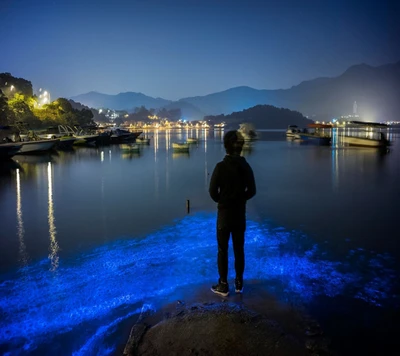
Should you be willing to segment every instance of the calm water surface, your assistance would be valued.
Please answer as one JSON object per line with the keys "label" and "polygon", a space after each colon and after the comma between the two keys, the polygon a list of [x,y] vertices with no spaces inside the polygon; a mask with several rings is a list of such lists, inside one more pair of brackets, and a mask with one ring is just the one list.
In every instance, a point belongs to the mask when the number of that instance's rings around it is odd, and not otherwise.
{"label": "calm water surface", "polygon": [[[208,195],[209,179],[215,164],[224,157],[221,131],[150,131],[151,143],[138,154],[124,154],[118,145],[95,148],[78,148],[71,151],[38,156],[15,156],[12,162],[0,163],[0,343],[0,351],[11,355],[28,354],[88,355],[117,353],[123,340],[117,339],[122,325],[132,323],[143,310],[157,310],[157,299],[175,296],[178,288],[216,281],[215,205]],[[399,307],[399,273],[400,131],[390,130],[389,137],[394,144],[388,153],[372,149],[342,147],[338,132],[331,147],[303,145],[295,141],[287,141],[283,131],[260,131],[260,139],[242,153],[254,169],[258,192],[248,205],[248,227],[246,245],[246,279],[262,280],[280,300],[307,306],[308,310],[316,315],[329,333],[336,336],[337,344],[368,335],[354,329],[380,329],[367,346],[379,348],[382,337],[396,325]],[[171,142],[184,141],[187,136],[198,136],[201,142],[191,147],[189,154],[172,152]],[[190,200],[190,215],[186,210],[186,200]]]}

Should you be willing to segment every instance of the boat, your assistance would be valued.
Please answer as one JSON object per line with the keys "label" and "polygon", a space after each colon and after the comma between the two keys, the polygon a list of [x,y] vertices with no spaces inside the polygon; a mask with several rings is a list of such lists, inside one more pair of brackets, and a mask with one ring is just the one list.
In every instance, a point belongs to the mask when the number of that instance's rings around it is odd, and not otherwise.
{"label": "boat", "polygon": [[63,136],[59,138],[59,141],[56,147],[58,149],[64,149],[64,150],[73,148],[73,145],[77,139],[75,137],[71,136]]}
{"label": "boat", "polygon": [[304,129],[301,133],[296,133],[294,137],[299,139],[305,143],[310,143],[320,145],[330,145],[331,141],[331,133],[324,130],[326,129],[331,130],[333,125],[321,124],[317,124],[309,124],[307,129]]}
{"label": "boat", "polygon": [[185,151],[189,151],[189,144],[186,142],[182,143],[174,142],[172,144],[172,148],[174,151],[178,151],[182,152]]}
{"label": "boat", "polygon": [[189,143],[198,143],[198,139],[196,138],[187,138],[186,142]]}
{"label": "boat", "polygon": [[17,143],[22,145],[21,146],[21,147],[17,153],[18,154],[30,154],[41,153],[46,152],[52,150],[56,146],[59,141],[59,139],[53,139],[49,140],[36,140],[22,141]]}
{"label": "boat", "polygon": [[150,144],[150,138],[142,137],[137,137],[135,141],[138,144],[148,144],[146,145]]}
{"label": "boat", "polygon": [[62,136],[71,136],[75,138],[74,145],[88,145],[92,146],[97,145],[99,139],[99,135],[97,134],[91,134],[87,133],[82,129],[76,125],[73,129],[71,126],[65,125],[60,125],[58,126],[59,132]]}
{"label": "boat", "polygon": [[121,150],[125,152],[125,153],[130,152],[139,152],[140,150],[140,146],[134,143],[127,143],[125,144],[120,144],[120,146]]}
{"label": "boat", "polygon": [[22,144],[18,143],[11,142],[8,142],[4,143],[0,143],[0,160],[3,160],[8,159],[16,155],[22,146]]}
{"label": "boat", "polygon": [[238,132],[242,134],[244,141],[247,142],[253,141],[257,139],[257,134],[254,127],[251,123],[243,123],[239,125],[239,127]]}
{"label": "boat", "polygon": [[293,138],[298,138],[297,134],[301,133],[301,129],[296,125],[289,125],[286,131],[286,137]]}
{"label": "boat", "polygon": [[142,132],[133,132],[117,127],[115,128],[111,128],[110,131],[111,132],[110,137],[110,142],[113,143],[121,143],[135,140]]}
{"label": "boat", "polygon": [[351,124],[359,128],[364,129],[349,135],[344,135],[342,138],[342,143],[346,145],[353,146],[365,147],[378,148],[385,148],[391,145],[390,141],[386,137],[384,133],[379,131],[373,131],[374,128],[387,128],[387,124],[376,123],[370,122],[352,121]]}

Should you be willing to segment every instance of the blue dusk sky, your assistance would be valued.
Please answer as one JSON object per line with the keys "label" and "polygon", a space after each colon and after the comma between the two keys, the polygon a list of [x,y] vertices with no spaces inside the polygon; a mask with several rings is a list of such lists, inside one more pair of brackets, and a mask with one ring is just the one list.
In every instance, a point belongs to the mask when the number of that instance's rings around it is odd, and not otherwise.
{"label": "blue dusk sky", "polygon": [[140,92],[150,96],[174,100],[189,96],[204,95],[244,85],[259,89],[272,89],[289,88],[303,81],[322,76],[337,76],[354,64],[365,63],[375,66],[400,61],[400,20],[400,1],[372,0],[359,1],[301,0],[70,0],[0,0],[0,71],[30,80],[35,89],[41,87],[52,92],[52,98],[73,96],[91,91],[113,94],[129,91]]}

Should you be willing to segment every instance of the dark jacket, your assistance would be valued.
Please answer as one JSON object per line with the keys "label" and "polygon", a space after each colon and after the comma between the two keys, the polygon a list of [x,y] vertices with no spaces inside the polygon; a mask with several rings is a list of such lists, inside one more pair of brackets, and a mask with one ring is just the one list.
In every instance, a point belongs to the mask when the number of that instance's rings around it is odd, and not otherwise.
{"label": "dark jacket", "polygon": [[217,164],[212,174],[209,189],[209,193],[212,199],[218,203],[218,208],[219,218],[231,220],[242,217],[245,218],[245,211],[246,201],[252,198],[256,193],[256,187],[253,172],[250,166],[245,159],[246,158],[236,155],[226,155],[223,160]]}

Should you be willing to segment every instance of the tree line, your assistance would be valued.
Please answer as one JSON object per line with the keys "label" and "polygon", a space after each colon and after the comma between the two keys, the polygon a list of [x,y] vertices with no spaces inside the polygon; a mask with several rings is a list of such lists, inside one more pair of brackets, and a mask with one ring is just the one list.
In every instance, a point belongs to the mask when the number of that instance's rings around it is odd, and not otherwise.
{"label": "tree line", "polygon": [[60,98],[51,102],[42,103],[39,97],[33,94],[32,83],[22,78],[13,77],[10,73],[0,73],[0,125],[14,125],[22,123],[34,129],[58,125],[68,125],[72,126],[77,125],[85,126],[94,124],[92,111],[88,108],[78,109],[73,108],[68,99]]}

